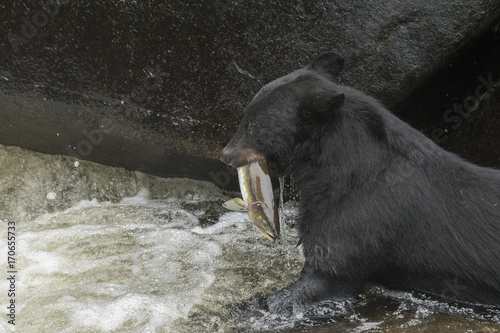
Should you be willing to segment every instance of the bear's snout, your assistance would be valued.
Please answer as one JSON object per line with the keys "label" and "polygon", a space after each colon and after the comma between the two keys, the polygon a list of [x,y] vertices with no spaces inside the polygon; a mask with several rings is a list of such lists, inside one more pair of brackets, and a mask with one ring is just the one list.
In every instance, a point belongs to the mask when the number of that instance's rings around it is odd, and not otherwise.
{"label": "bear's snout", "polygon": [[221,152],[220,160],[224,163],[229,165],[235,168],[255,162],[260,161],[265,161],[265,157],[261,154],[251,148],[245,148],[241,149],[228,144]]}
{"label": "bear's snout", "polygon": [[220,160],[224,163],[230,165],[233,158],[232,150],[227,146],[221,151]]}

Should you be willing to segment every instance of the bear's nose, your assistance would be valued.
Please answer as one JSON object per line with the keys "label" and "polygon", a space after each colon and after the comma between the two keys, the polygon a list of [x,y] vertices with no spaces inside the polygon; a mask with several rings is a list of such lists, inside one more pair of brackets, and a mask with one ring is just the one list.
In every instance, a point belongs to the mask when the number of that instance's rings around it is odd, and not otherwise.
{"label": "bear's nose", "polygon": [[233,161],[234,155],[233,151],[227,146],[222,150],[221,154],[220,159],[223,163],[230,165],[231,165],[232,161]]}

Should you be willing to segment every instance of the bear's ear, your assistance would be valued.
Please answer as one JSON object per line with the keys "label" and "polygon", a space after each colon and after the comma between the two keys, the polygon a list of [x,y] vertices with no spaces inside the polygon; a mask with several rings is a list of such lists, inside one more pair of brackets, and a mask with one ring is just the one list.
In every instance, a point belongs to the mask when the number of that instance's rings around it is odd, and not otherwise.
{"label": "bear's ear", "polygon": [[344,58],[340,54],[333,52],[327,53],[321,55],[305,68],[308,68],[314,70],[321,74],[325,75],[331,79],[336,79],[338,75],[342,69],[344,64]]}
{"label": "bear's ear", "polygon": [[321,119],[337,110],[344,105],[345,98],[345,93],[339,93],[334,95],[317,94],[317,95],[314,94],[303,100],[300,106],[300,114],[304,119],[319,118]]}
{"label": "bear's ear", "polygon": [[329,108],[328,109],[329,112],[335,111],[341,107],[342,107],[345,101],[345,95],[344,93],[340,93],[331,97],[328,104]]}

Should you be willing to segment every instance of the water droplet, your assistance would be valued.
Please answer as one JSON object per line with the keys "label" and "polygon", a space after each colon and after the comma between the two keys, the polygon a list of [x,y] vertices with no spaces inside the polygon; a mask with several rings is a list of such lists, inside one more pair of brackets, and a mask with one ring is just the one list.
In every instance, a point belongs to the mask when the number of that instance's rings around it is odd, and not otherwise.
{"label": "water droplet", "polygon": [[50,193],[47,193],[46,198],[48,200],[54,200],[56,197],[56,193],[52,192],[48,192]]}

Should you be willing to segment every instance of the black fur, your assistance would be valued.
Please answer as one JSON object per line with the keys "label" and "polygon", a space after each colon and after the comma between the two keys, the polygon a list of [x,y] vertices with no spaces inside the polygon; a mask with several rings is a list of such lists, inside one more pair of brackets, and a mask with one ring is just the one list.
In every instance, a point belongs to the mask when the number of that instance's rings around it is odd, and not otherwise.
{"label": "black fur", "polygon": [[356,295],[367,281],[377,281],[389,287],[411,290],[439,297],[443,300],[467,304],[500,307],[500,171],[473,165],[446,151],[393,115],[374,99],[354,89],[334,83],[343,63],[342,57],[334,52],[321,56],[311,64],[274,81],[264,87],[249,104],[240,127],[223,152],[221,159],[236,168],[259,157],[278,164],[280,172],[290,174],[297,184],[301,196],[298,226],[306,262],[299,280],[290,286],[266,298],[270,311],[286,314],[306,310],[308,304],[328,298],[339,299]]}

